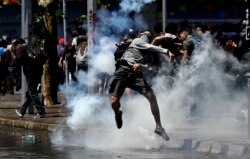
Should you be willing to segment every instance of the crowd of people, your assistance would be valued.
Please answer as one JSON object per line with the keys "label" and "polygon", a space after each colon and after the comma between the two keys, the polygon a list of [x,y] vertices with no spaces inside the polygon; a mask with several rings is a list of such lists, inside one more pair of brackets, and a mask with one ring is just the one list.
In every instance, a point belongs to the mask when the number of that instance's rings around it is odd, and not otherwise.
{"label": "crowd of people", "polygon": [[21,88],[21,69],[20,65],[17,64],[16,59],[16,53],[18,45],[17,39],[13,39],[11,42],[10,39],[6,36],[4,34],[0,40],[0,93],[1,95],[5,95],[7,93],[14,94],[14,89],[15,87],[15,91],[19,91]]}
{"label": "crowd of people", "polygon": [[[161,136],[167,141],[169,138],[161,124],[158,103],[151,87],[151,81],[156,75],[163,74],[174,76],[179,67],[183,65],[188,65],[195,49],[199,49],[200,45],[204,45],[203,40],[203,34],[209,33],[213,39],[214,45],[223,49],[235,57],[240,62],[244,59],[244,55],[249,53],[249,41],[245,39],[246,29],[246,20],[242,20],[238,23],[231,23],[227,22],[220,24],[211,25],[195,24],[191,24],[186,21],[168,24],[165,28],[165,33],[157,24],[153,30],[149,30],[138,31],[134,29],[130,29],[122,38],[118,45],[116,44],[117,48],[114,53],[114,57],[116,64],[116,68],[113,75],[108,78],[104,78],[105,75],[98,76],[97,90],[93,92],[102,94],[104,92],[103,87],[103,83],[109,83],[109,89],[108,91],[111,96],[111,105],[114,111],[117,128],[122,128],[122,115],[120,99],[124,92],[128,95],[133,95],[133,92],[137,92],[145,96],[150,103],[152,113],[156,123],[155,133]],[[83,71],[87,73],[90,68],[88,57],[87,36],[76,31],[72,31],[71,36],[66,42],[63,38],[59,38],[57,47],[58,59],[58,66],[57,70],[59,81],[58,85],[66,84],[67,76],[64,70],[68,70],[69,75],[74,84],[78,85],[78,80],[76,75],[78,71]],[[18,63],[17,58],[18,49],[20,44],[20,39],[11,40],[4,36],[0,39],[0,93],[3,95],[8,92],[13,95],[15,87],[16,91],[21,90],[21,64]],[[45,115],[44,104],[39,101],[37,93],[31,93],[40,82],[39,80],[42,70],[35,71],[41,71],[35,83],[33,74],[28,80],[30,85],[35,85],[29,87],[26,96],[28,100],[17,112],[19,116],[23,117],[31,102],[34,100],[38,112],[41,118]],[[162,69],[166,63],[171,63],[171,68],[166,70]]]}
{"label": "crowd of people", "polygon": [[[175,55],[175,61],[180,62],[180,60],[185,63],[190,57],[194,48],[202,42],[202,34],[209,31],[214,38],[216,44],[221,47],[230,52],[239,60],[241,60],[243,56],[247,51],[248,42],[245,38],[245,31],[246,21],[243,20],[238,23],[231,23],[227,22],[220,24],[211,25],[191,24],[186,21],[178,23],[172,23],[167,25],[164,32],[156,25],[152,31],[154,39],[152,39],[152,44],[155,45],[170,49]],[[75,73],[78,70],[88,71],[87,56],[87,37],[74,30],[71,34],[71,37],[65,42],[63,38],[58,39],[58,52],[59,80],[59,84],[63,84],[65,81],[65,75],[63,68],[66,60],[70,76],[73,81],[77,81]],[[0,68],[0,93],[3,95],[8,92],[12,94],[14,93],[14,87],[17,92],[21,89],[21,69],[16,63],[15,57],[16,53],[16,48],[15,39],[11,39],[4,35],[0,40],[0,53],[1,57]],[[124,36],[120,44],[117,45],[117,49],[115,53],[115,61],[122,56],[124,51],[135,37],[139,35],[139,31],[131,30]],[[158,56],[152,55],[151,64],[155,66],[150,69],[155,69],[161,65],[161,61]]]}
{"label": "crowd of people", "polygon": [[[246,41],[245,37],[246,33],[245,26],[246,28],[246,20],[242,20],[238,23],[234,23],[226,22],[221,24],[209,25],[195,24],[191,24],[186,21],[178,23],[174,23],[168,24],[165,28],[165,33],[156,25],[152,32],[150,43],[154,45],[169,49],[174,54],[173,63],[173,69],[169,72],[165,72],[167,71],[160,68],[165,64],[164,57],[156,55],[149,55],[145,58],[149,67],[148,71],[144,73],[149,75],[147,75],[148,80],[153,79],[149,76],[154,76],[159,73],[166,73],[170,75],[173,75],[179,65],[184,63],[188,63],[191,57],[193,50],[198,47],[202,44],[202,37],[204,33],[209,32],[213,38],[216,47],[221,48],[230,53],[236,58],[240,61],[244,59],[244,55],[248,52],[249,41]],[[66,46],[64,46],[63,52],[59,56],[59,60],[58,67],[63,68],[65,60],[67,61],[67,65],[69,72],[72,81],[78,81],[75,75],[78,69],[80,56],[77,52],[82,37],[87,38],[86,36],[80,35],[75,31],[72,32],[72,37],[67,41]],[[122,38],[120,42],[116,45],[117,49],[114,53],[114,58],[116,62],[123,56],[123,54],[132,42],[134,38],[138,37],[143,31],[139,31],[134,29],[128,29],[128,31]],[[101,73],[98,77],[98,81],[97,88],[94,92],[103,93],[105,88],[104,87],[104,83],[108,83],[109,78],[111,78],[106,75]],[[80,59],[83,61],[80,65],[84,67],[83,71],[87,72],[89,66],[87,52],[86,39],[84,44],[85,52]],[[125,91],[127,95],[131,95],[132,91],[126,88]],[[65,76],[62,75],[64,83]]]}

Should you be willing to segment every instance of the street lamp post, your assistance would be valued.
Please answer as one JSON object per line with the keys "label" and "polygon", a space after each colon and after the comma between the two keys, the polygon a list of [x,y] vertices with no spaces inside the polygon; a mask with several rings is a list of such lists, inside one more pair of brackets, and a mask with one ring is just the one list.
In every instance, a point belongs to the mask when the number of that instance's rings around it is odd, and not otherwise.
{"label": "street lamp post", "polygon": [[94,30],[96,22],[96,0],[88,0],[87,3],[87,28],[88,44],[88,48],[91,48],[93,46]]}
{"label": "street lamp post", "polygon": [[165,31],[166,23],[167,13],[166,15],[167,11],[167,5],[166,7],[167,3],[166,5],[167,1],[166,3],[167,0],[162,0],[162,28],[164,33]]}
{"label": "street lamp post", "polygon": [[[94,33],[96,22],[96,0],[88,0],[87,3],[87,30],[88,42],[87,47],[88,45],[88,50],[89,52],[93,48],[94,42]],[[94,86],[92,82],[91,84],[91,80],[88,84],[88,93],[92,94],[93,92],[94,94]]]}
{"label": "street lamp post", "polygon": [[[66,2],[65,0],[61,1],[63,2],[63,28],[64,42],[65,47],[67,43],[67,39],[66,24]],[[65,76],[66,88],[68,91],[69,81],[69,74],[68,65],[68,61],[66,57],[65,68]]]}
{"label": "street lamp post", "polygon": [[[32,16],[32,9],[31,0],[22,0],[21,7],[21,37],[26,40],[27,45],[31,45],[30,44],[32,40],[31,38],[32,30],[31,22]],[[22,90],[22,102],[24,102],[25,98],[25,93],[27,89],[26,81],[25,77],[23,73],[23,67],[22,70]]]}
{"label": "street lamp post", "polygon": [[245,0],[246,2],[246,7],[247,5],[246,12],[246,40],[250,40],[250,29],[249,14],[249,7],[250,3],[249,0]]}
{"label": "street lamp post", "polygon": [[64,41],[65,46],[67,42],[67,38],[66,25],[66,4],[65,0],[63,0],[63,27]]}
{"label": "street lamp post", "polygon": [[[248,107],[248,138],[250,138],[250,74],[247,79],[247,91]],[[246,31],[245,29],[246,33],[246,40],[250,40],[249,33],[250,35],[249,30],[249,0],[245,0],[246,2],[246,7],[247,5],[246,12]]]}

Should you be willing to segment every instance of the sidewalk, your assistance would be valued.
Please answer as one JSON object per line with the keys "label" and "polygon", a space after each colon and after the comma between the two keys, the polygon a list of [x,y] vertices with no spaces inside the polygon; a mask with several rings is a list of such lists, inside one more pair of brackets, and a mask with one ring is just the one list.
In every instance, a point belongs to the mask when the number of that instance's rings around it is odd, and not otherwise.
{"label": "sidewalk", "polygon": [[[238,157],[250,158],[250,140],[248,137],[248,131],[247,122],[241,123],[235,123],[231,122],[231,125],[223,127],[216,128],[216,134],[214,130],[210,130],[208,125],[202,125],[196,124],[189,122],[191,123],[180,126],[176,126],[175,129],[168,132],[171,138],[163,148],[177,150],[192,150],[200,152],[219,154],[234,155]],[[15,108],[20,106],[21,102],[21,93],[18,92],[13,95],[7,94],[4,96],[0,96],[0,125],[19,127],[30,129],[35,129],[53,131],[58,127],[67,129],[66,124],[66,118],[70,112],[63,104],[46,107],[46,113],[47,113],[45,118],[37,119],[30,115],[26,114],[24,118],[20,118],[15,112]],[[232,127],[236,130],[234,132],[230,131]],[[58,98],[64,98],[60,93]]]}
{"label": "sidewalk", "polygon": [[[69,110],[67,109],[62,105],[56,105],[50,106],[45,108],[47,113],[45,118],[41,118],[41,119],[34,118],[34,115],[25,114],[24,118],[21,118],[16,114],[15,109],[21,105],[21,94],[22,93],[18,92],[13,95],[7,93],[6,95],[2,96],[0,96],[0,125],[13,126],[21,127],[30,129],[34,129],[47,130],[51,131],[56,127],[66,125],[65,120],[69,113]],[[36,112],[36,109],[33,110]]]}

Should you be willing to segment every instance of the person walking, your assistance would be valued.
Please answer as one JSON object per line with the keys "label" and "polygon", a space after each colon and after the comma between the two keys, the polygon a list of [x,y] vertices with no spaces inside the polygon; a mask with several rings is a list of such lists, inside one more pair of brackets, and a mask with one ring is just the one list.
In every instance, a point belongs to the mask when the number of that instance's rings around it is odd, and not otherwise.
{"label": "person walking", "polygon": [[[64,51],[65,45],[64,38],[60,38],[58,41],[57,48],[58,61],[59,63],[60,58],[62,55]],[[58,66],[58,63],[57,64],[57,71],[58,75],[57,73],[58,77],[58,85],[63,85],[65,81],[65,72],[63,68]]]}
{"label": "person walking", "polygon": [[18,50],[17,56],[17,60],[23,67],[23,72],[26,78],[27,86],[27,90],[25,96],[25,100],[21,107],[16,109],[16,114],[22,118],[23,118],[25,114],[28,107],[35,105],[35,106],[37,110],[37,118],[41,118],[45,117],[46,112],[45,111],[43,103],[40,100],[38,94],[37,87],[41,80],[41,78],[43,71],[43,64],[45,63],[46,59],[46,58],[40,49],[32,50],[26,45],[25,46],[25,42],[22,38],[18,40],[23,44]]}
{"label": "person walking", "polygon": [[114,72],[110,86],[109,92],[111,96],[111,105],[113,110],[115,114],[116,125],[119,130],[123,126],[122,116],[123,112],[120,109],[121,105],[120,103],[120,99],[123,94],[125,88],[127,87],[132,89],[138,92],[147,98],[150,103],[151,109],[156,125],[155,133],[161,136],[165,140],[169,140],[169,137],[162,126],[160,117],[160,113],[156,97],[151,87],[147,82],[143,76],[142,69],[147,69],[147,65],[143,64],[145,52],[158,53],[167,54],[171,60],[174,55],[167,49],[166,49],[150,44],[152,37],[152,33],[149,31],[145,31],[132,41],[132,42],[119,60],[117,60],[115,72]]}
{"label": "person walking", "polygon": [[86,72],[88,71],[87,50],[87,37],[84,35],[82,35],[77,38],[77,43],[76,60],[76,71],[79,72],[80,70]]}
{"label": "person walking", "polygon": [[[76,69],[76,60],[75,56],[76,52],[77,39],[79,35],[77,31],[75,30],[71,32],[71,37],[72,38],[68,39],[67,43],[64,48],[64,50],[61,55],[59,59],[58,65],[61,69],[63,66],[64,62],[66,62],[68,66],[68,68],[67,68],[70,74],[73,81],[76,82],[77,82],[77,79],[75,75]],[[66,78],[68,78],[67,76]]]}

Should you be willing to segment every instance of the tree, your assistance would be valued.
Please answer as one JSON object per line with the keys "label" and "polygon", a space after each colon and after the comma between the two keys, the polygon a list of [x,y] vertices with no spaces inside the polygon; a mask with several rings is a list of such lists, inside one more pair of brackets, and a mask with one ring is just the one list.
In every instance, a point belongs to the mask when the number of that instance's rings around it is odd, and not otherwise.
{"label": "tree", "polygon": [[48,56],[48,60],[46,62],[44,66],[44,70],[42,80],[42,94],[45,106],[49,106],[58,102],[57,95],[57,85],[58,87],[57,80],[56,70],[57,68],[57,25],[56,21],[55,8],[57,8],[58,4],[58,0],[38,0],[39,5],[44,7],[45,9],[43,16],[44,26],[45,30],[44,43],[44,49]]}

